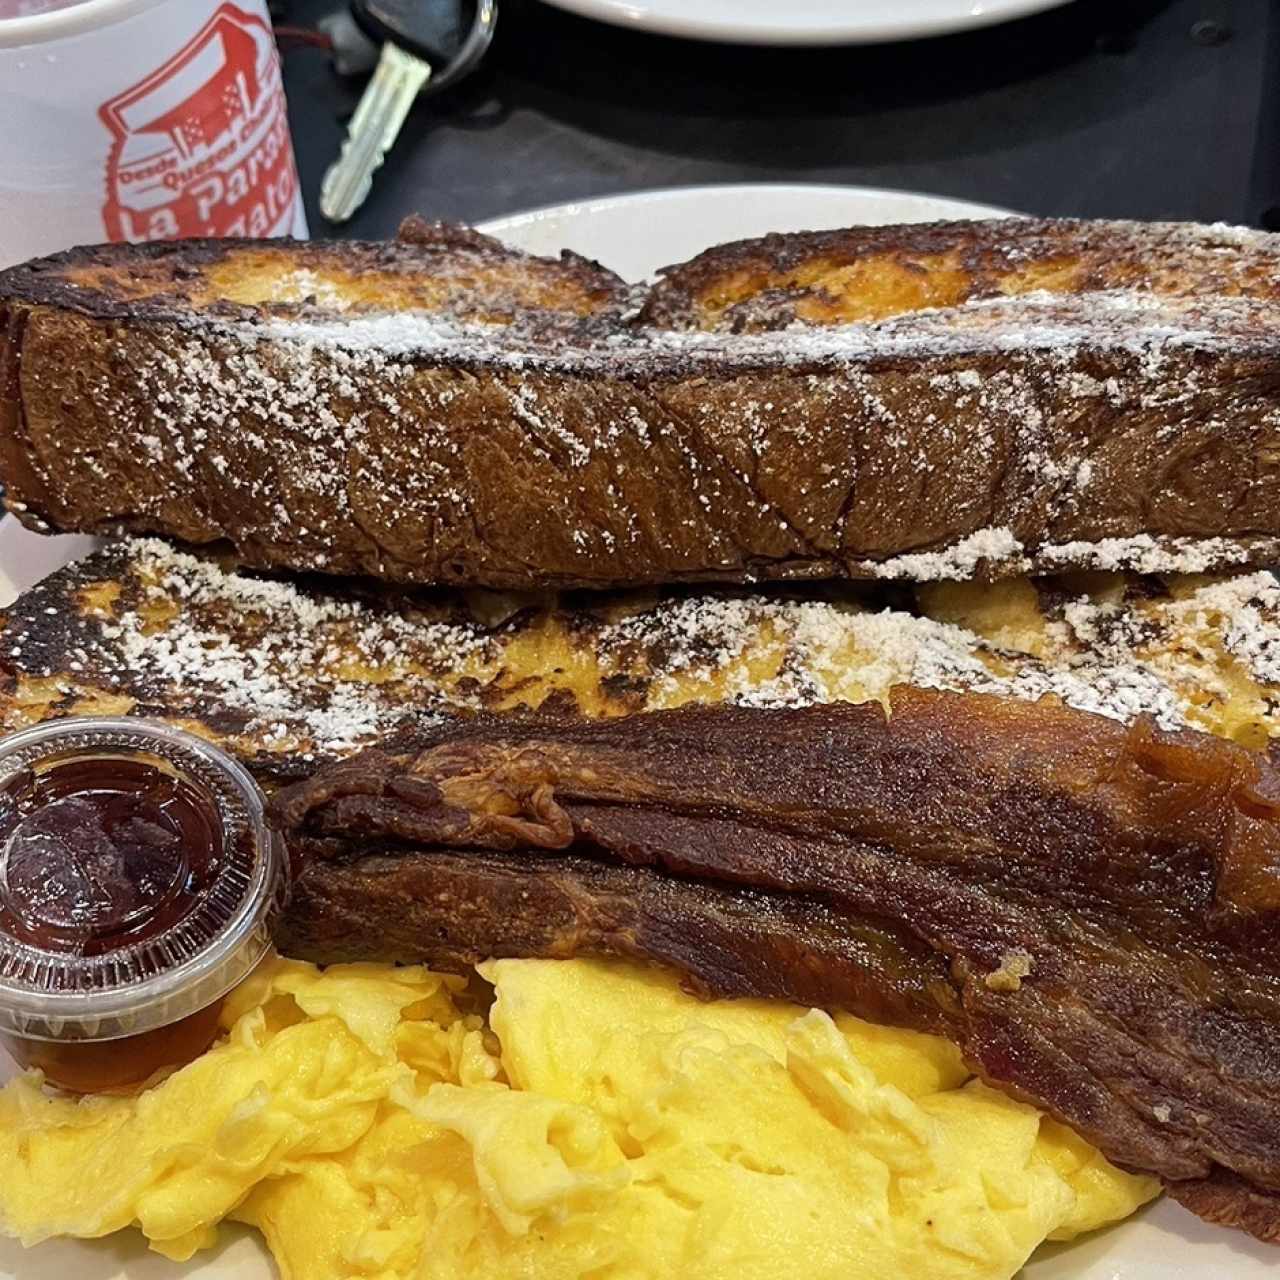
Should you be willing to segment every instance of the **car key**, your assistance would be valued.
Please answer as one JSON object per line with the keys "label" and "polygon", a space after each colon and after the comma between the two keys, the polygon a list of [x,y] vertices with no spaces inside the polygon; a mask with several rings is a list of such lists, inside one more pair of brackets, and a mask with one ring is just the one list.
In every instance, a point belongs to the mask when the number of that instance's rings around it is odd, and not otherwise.
{"label": "car key", "polygon": [[331,222],[347,221],[368,197],[374,175],[399,132],[415,98],[432,77],[434,67],[448,68],[470,42],[463,23],[461,0],[352,0],[351,15],[370,36],[383,42],[378,62],[350,122],[341,153],[325,174],[320,193],[320,210]]}

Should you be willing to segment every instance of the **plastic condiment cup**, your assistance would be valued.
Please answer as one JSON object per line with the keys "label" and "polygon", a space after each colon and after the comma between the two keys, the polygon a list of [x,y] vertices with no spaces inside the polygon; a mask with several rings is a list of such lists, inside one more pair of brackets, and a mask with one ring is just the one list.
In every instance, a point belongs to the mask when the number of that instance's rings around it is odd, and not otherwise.
{"label": "plastic condiment cup", "polygon": [[268,953],[274,921],[288,894],[288,867],[280,839],[264,822],[262,794],[243,767],[221,750],[182,730],[127,718],[79,718],[32,727],[0,741],[0,1036],[16,1061],[43,1068],[50,1083],[81,1092],[133,1087],[163,1068],[181,1065],[204,1050],[216,1034],[219,1003]]}

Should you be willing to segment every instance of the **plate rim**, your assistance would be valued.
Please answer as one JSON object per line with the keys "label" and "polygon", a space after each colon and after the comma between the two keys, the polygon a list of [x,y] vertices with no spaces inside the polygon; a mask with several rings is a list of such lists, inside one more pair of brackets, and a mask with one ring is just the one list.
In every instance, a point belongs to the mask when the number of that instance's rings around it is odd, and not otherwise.
{"label": "plate rim", "polygon": [[948,204],[973,211],[972,219],[1027,216],[1019,211],[951,195],[900,188],[859,184],[779,181],[747,182],[724,181],[710,183],[676,184],[604,193],[529,207],[475,223],[475,229],[485,234],[500,235],[505,230],[538,222],[557,215],[577,217],[636,204],[653,203],[685,197],[717,197],[731,193],[741,195],[783,192],[821,196],[844,196],[875,200],[918,200]]}
{"label": "plate rim", "polygon": [[990,210],[993,217],[1019,218],[1019,212],[1001,205],[989,205],[983,200],[968,200],[963,196],[950,196],[934,191],[915,191],[909,187],[875,187],[859,182],[736,182],[729,179],[722,182],[673,182],[661,187],[641,187],[602,192],[594,196],[582,196],[574,200],[553,200],[544,205],[534,205],[476,223],[476,231],[502,224],[523,223],[557,212],[580,215],[602,209],[652,200],[666,200],[678,196],[704,196],[732,192],[783,191],[816,195],[869,197],[873,200],[930,200],[943,204]]}
{"label": "plate rim", "polygon": [[820,46],[887,43],[902,40],[927,38],[999,24],[1065,5],[1073,0],[976,0],[966,5],[963,0],[956,0],[956,13],[925,17],[883,17],[878,20],[859,19],[778,26],[763,22],[737,22],[662,12],[654,13],[648,0],[547,0],[551,5],[581,17],[632,30],[687,39],[749,45],[784,46]]}

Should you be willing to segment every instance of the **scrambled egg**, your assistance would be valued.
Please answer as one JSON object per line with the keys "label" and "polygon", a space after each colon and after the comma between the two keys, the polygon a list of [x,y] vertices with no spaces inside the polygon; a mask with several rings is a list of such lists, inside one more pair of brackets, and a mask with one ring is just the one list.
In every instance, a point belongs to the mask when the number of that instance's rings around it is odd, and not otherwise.
{"label": "scrambled egg", "polygon": [[1157,1192],[1155,1182],[1121,1173],[1065,1128],[969,1079],[957,1052],[946,1041],[771,1002],[697,1002],[661,971],[583,961],[493,961],[479,970],[497,991],[488,1019],[466,1012],[466,983],[417,968],[353,965],[321,970],[273,959],[226,1002],[223,1042],[139,1097],[73,1100],[48,1094],[32,1074],[0,1091],[0,1225],[29,1244],[60,1234],[95,1238],[136,1223],[159,1252],[178,1260],[214,1244],[220,1220],[247,1222],[262,1231],[285,1279],[476,1280],[787,1280],[1010,1277],[1043,1239],[1065,1239],[1127,1215]]}

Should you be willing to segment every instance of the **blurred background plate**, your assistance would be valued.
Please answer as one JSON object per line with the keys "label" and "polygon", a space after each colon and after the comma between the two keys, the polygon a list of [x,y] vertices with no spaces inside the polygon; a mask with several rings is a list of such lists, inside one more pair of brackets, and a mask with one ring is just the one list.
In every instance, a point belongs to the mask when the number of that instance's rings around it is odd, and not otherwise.
{"label": "blurred background plate", "polygon": [[600,262],[629,280],[642,280],[662,266],[682,261],[711,246],[775,232],[829,229],[861,225],[1012,216],[1009,209],[932,195],[879,188],[817,184],[760,183],[675,187],[635,192],[543,207],[483,222],[478,228],[528,252],[555,256],[563,247]]}
{"label": "blurred background plate", "polygon": [[[528,251],[552,255],[564,247],[600,261],[627,277],[637,280],[714,244],[773,231],[832,228],[860,224],[1003,216],[1006,210],[933,196],[870,188],[764,184],[678,188],[643,192],[539,209],[489,221],[482,229]],[[1027,1280],[1272,1280],[1280,1253],[1235,1232],[1209,1226],[1166,1199],[1119,1225],[1069,1245],[1045,1247],[1022,1274]],[[101,1242],[53,1241],[27,1252],[12,1241],[0,1239],[0,1280],[205,1280],[270,1280],[275,1274],[264,1247],[241,1227],[223,1228],[220,1248],[179,1266],[148,1252],[140,1234],[130,1229]],[[27,532],[11,515],[0,520],[0,606],[47,574],[89,551],[96,540],[77,536],[45,538]],[[0,1054],[0,1082],[10,1074],[7,1062]]]}
{"label": "blurred background plate", "polygon": [[608,23],[651,32],[705,40],[768,45],[815,45],[873,43],[929,36],[992,25],[1063,5],[1068,0],[787,0],[783,4],[775,0],[549,0],[557,7]]}

